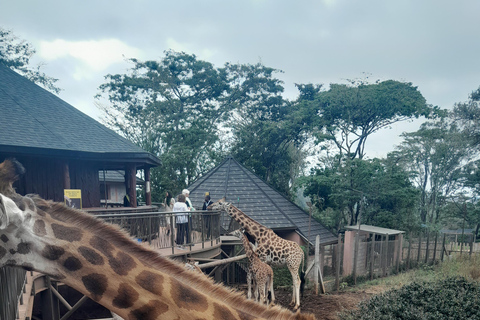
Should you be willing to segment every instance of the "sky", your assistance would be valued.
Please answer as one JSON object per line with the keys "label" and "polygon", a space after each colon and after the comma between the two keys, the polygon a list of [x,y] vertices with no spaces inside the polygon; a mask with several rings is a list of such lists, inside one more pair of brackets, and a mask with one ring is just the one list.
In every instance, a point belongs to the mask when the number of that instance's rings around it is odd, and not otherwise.
{"label": "sky", "polygon": [[[239,1],[217,0],[166,1],[156,0],[1,0],[0,5],[0,27],[10,30],[17,36],[32,44],[37,52],[31,62],[43,64],[42,71],[58,80],[57,84],[62,90],[59,97],[98,121],[102,112],[96,107],[94,97],[107,74],[126,73],[131,66],[125,59],[160,60],[166,50],[184,51],[221,68],[226,63],[254,64],[258,63],[284,71],[276,76],[284,81],[284,96],[292,100],[298,96],[295,84],[316,84],[345,83],[346,79],[359,79],[369,75],[369,79],[408,81],[417,87],[429,104],[451,109],[455,103],[466,101],[470,93],[480,86],[480,1],[476,0],[361,0],[243,0]],[[375,134],[366,142],[367,157],[383,157],[401,141],[400,134],[405,131],[416,131],[421,121],[410,123],[402,122]]]}

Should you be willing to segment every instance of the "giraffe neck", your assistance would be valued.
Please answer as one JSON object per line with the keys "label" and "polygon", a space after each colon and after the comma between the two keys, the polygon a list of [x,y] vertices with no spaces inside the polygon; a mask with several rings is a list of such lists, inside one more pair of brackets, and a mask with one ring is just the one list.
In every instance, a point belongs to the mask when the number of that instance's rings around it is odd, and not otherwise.
{"label": "giraffe neck", "polygon": [[51,275],[101,304],[125,319],[193,319],[197,318],[216,319],[262,319],[278,317],[284,319],[300,319],[306,316],[301,314],[294,314],[287,310],[279,308],[267,308],[246,299],[239,293],[234,292],[204,276],[188,270],[182,265],[159,255],[146,246],[138,245],[117,227],[105,223],[83,212],[65,207],[63,204],[50,202],[39,198],[17,198],[15,203],[1,195],[2,202],[7,204],[2,210],[6,212],[11,226],[17,226],[18,230],[13,233],[6,232],[9,228],[0,230],[0,265],[13,265]]}
{"label": "giraffe neck", "polygon": [[244,233],[242,236],[242,238],[243,244],[247,258],[252,262],[254,260],[255,256],[255,254],[247,237]]}
{"label": "giraffe neck", "polygon": [[257,242],[262,238],[266,236],[271,230],[247,216],[247,215],[237,208],[231,204],[228,210],[229,215],[236,220],[245,231]]}

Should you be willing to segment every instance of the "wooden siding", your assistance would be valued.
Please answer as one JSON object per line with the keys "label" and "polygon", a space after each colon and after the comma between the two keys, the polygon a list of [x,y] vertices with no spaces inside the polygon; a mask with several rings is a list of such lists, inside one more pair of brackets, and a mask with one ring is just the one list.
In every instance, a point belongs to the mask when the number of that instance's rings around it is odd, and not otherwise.
{"label": "wooden siding", "polygon": [[[64,176],[65,160],[52,158],[34,157],[35,158],[19,156],[15,158],[25,167],[26,171],[24,175],[14,185],[18,193],[23,195],[30,194],[37,194],[45,199],[61,202],[64,202]],[[69,160],[70,186],[71,189],[82,189],[82,204],[84,208],[95,207],[100,207],[100,202],[99,182],[98,173],[98,166],[94,163],[90,163],[82,161]],[[7,158],[12,157],[0,154],[0,162]]]}

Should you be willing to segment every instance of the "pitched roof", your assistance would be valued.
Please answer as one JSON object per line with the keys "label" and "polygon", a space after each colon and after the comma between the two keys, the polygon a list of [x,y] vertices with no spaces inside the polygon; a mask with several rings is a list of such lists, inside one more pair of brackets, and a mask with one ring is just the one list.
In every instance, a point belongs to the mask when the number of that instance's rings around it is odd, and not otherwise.
{"label": "pitched roof", "polygon": [[[227,157],[223,162],[213,169],[208,172],[196,181],[188,188],[190,192],[190,198],[195,206],[201,206],[204,200],[205,192],[209,192],[212,200],[215,201],[225,196],[228,200],[251,218],[263,225],[274,230],[296,230],[306,240],[309,232],[309,215],[305,211],[276,191],[261,179],[245,167],[239,163],[232,157]],[[320,235],[320,240],[321,244],[337,243],[337,237],[324,226],[320,223],[312,218],[309,242],[314,243],[317,235]]]}
{"label": "pitched roof", "polygon": [[53,155],[63,155],[67,152],[79,157],[94,159],[113,160],[119,158],[146,163],[155,166],[160,165],[160,160],[157,158],[83,113],[53,94],[44,89],[0,63],[0,137],[0,151],[14,153]]}

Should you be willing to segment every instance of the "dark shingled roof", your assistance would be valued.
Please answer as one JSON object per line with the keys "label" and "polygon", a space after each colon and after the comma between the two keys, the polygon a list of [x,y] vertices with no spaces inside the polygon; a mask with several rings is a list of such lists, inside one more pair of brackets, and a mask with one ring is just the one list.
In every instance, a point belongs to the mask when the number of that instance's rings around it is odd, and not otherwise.
{"label": "dark shingled roof", "polygon": [[[227,200],[232,203],[251,218],[263,225],[276,231],[287,230],[296,230],[306,240],[308,236],[309,224],[309,214],[292,202],[276,191],[256,175],[239,163],[232,157],[227,157],[223,162],[213,169],[208,172],[196,181],[188,188],[190,192],[190,199],[195,207],[201,207],[204,201],[205,192],[209,192],[212,200],[215,201],[225,196]],[[337,237],[324,226],[312,218],[311,225],[311,230],[309,239],[311,243],[315,243],[316,236],[320,234],[320,240],[321,244],[337,243]]]}
{"label": "dark shingled roof", "polygon": [[67,152],[79,158],[108,160],[115,161],[132,161],[144,163],[153,166],[161,165],[159,159],[78,110],[58,97],[44,89],[0,63],[0,152],[34,154],[54,156],[63,155]]}

